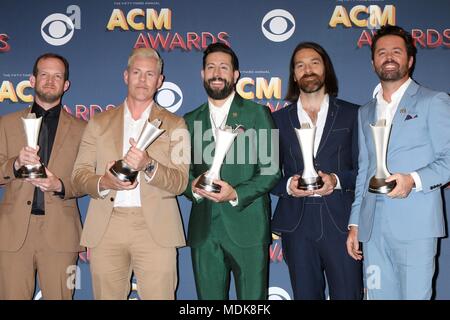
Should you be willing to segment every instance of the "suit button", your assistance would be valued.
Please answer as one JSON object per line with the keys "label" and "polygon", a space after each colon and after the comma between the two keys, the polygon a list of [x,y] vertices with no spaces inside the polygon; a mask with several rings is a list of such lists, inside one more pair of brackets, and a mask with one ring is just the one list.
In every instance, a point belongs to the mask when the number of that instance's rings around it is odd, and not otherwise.
{"label": "suit button", "polygon": [[27,201],[27,205],[31,205],[32,202],[31,201]]}
{"label": "suit button", "polygon": [[113,196],[112,198],[111,196],[110,201],[113,202],[114,200]]}

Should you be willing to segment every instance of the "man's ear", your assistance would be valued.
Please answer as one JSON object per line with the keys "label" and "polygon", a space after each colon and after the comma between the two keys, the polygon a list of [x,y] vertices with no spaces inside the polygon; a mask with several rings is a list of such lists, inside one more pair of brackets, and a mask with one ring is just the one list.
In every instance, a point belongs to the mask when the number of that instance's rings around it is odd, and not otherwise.
{"label": "man's ear", "polygon": [[240,76],[240,74],[239,70],[235,70],[234,73],[234,83],[236,84]]}
{"label": "man's ear", "polygon": [[128,77],[129,73],[128,75],[128,70],[126,69],[123,74],[123,78],[126,85],[128,85]]}
{"label": "man's ear", "polygon": [[31,75],[29,79],[31,87],[34,88],[35,88],[36,80],[35,76],[33,75]]}
{"label": "man's ear", "polygon": [[69,80],[66,80],[64,84],[64,92],[66,92],[69,88],[71,84]]}

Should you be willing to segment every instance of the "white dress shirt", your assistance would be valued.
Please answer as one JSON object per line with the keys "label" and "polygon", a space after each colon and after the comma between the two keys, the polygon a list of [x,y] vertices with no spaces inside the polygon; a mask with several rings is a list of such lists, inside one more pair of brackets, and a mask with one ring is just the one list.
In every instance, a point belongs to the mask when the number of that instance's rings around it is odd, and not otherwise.
{"label": "white dress shirt", "polygon": [[[124,106],[124,125],[122,154],[125,156],[131,146],[128,139],[133,138],[136,142],[144,126],[150,115],[153,102],[149,104],[149,105],[141,115],[139,119],[134,120],[128,108],[127,102],[125,99]],[[129,190],[120,190],[116,192],[116,196],[114,202],[114,207],[141,207],[140,190],[140,184],[138,183],[135,189]],[[109,189],[101,191],[99,189],[100,180],[99,179],[98,186],[99,193],[102,198],[106,197],[110,191]],[[146,182],[150,182],[157,170],[157,165],[151,174],[151,178],[145,175]],[[140,171],[136,179],[139,181],[140,175]]]}
{"label": "white dress shirt", "polygon": [[[320,106],[319,112],[318,112],[316,124],[314,125],[310,117],[303,107],[300,97],[298,98],[297,105],[297,113],[300,125],[300,127],[302,123],[308,123],[312,129],[312,127],[316,127],[313,152],[314,157],[316,157],[319,145],[322,138],[323,133],[327,117],[329,106],[329,96],[330,95],[326,94]],[[292,194],[289,187],[292,177],[290,177],[287,182],[286,189],[288,194],[290,195]],[[335,189],[340,189],[341,187],[339,179],[337,175],[333,174],[336,178],[337,182]],[[314,194],[313,196],[319,196],[321,195]]]}

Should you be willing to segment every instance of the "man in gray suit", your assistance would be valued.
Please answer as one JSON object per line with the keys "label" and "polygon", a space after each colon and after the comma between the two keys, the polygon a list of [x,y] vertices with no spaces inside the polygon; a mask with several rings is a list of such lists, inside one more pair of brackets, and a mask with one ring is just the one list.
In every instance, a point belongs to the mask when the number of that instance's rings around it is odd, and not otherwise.
{"label": "man in gray suit", "polygon": [[[450,179],[450,99],[447,94],[430,90],[419,85],[410,78],[415,61],[416,49],[410,34],[398,26],[386,26],[381,28],[373,38],[372,49],[372,63],[381,83],[381,89],[373,100],[359,109],[359,168],[356,184],[356,193],[349,222],[349,232],[347,242],[348,253],[356,260],[362,259],[362,252],[359,247],[359,241],[363,242],[364,256],[368,294],[370,299],[430,299],[432,292],[432,280],[435,268],[435,261],[437,238],[445,235],[442,200],[440,187]],[[369,179],[375,174],[376,162],[375,148],[369,126],[381,119],[392,125],[387,154],[387,167],[392,174],[385,182],[396,181],[396,187],[386,196],[368,192]]]}

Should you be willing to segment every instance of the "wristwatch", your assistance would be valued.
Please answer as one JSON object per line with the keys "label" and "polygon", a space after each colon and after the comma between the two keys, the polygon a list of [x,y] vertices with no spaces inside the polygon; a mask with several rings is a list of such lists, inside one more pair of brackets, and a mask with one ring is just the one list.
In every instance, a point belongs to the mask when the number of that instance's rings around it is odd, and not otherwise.
{"label": "wristwatch", "polygon": [[144,170],[147,174],[151,174],[154,169],[155,169],[156,165],[156,161],[153,159],[151,159],[151,160],[147,165]]}

